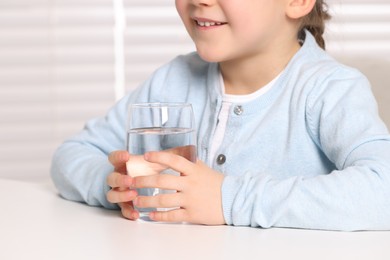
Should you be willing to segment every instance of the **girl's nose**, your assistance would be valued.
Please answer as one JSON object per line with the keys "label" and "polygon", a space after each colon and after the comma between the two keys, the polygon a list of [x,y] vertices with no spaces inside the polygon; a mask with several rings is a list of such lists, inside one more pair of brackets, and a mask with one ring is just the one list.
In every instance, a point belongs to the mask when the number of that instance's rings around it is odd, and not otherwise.
{"label": "girl's nose", "polygon": [[194,5],[199,6],[210,6],[217,1],[215,0],[191,0]]}

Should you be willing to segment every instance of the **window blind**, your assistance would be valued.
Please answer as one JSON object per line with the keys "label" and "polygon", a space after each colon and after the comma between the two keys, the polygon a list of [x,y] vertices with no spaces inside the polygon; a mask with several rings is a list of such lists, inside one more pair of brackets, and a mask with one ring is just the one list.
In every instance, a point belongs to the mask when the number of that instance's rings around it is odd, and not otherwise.
{"label": "window blind", "polygon": [[328,0],[330,11],[333,17],[328,25],[325,36],[329,52],[335,57],[342,62],[358,69],[366,75],[372,84],[374,94],[379,104],[379,111],[381,116],[390,128],[390,81],[388,77],[390,70],[390,2],[387,0]]}
{"label": "window blind", "polygon": [[86,119],[101,115],[114,102],[114,94],[112,88],[114,81],[114,73],[113,69],[114,57],[112,30],[113,26],[112,0],[1,0],[0,6],[0,173],[2,177],[32,180],[48,178],[50,161],[53,152],[63,139],[81,129]]}
{"label": "window blind", "polygon": [[[148,77],[153,71],[179,54],[187,53],[195,49],[177,14],[172,0],[121,0],[125,18],[122,37],[118,37],[116,28],[117,22],[115,14],[119,15],[117,0],[0,0],[0,177],[30,180],[39,180],[47,178],[52,154],[55,148],[66,138],[80,130],[87,119],[103,115],[113,104],[118,91],[114,86],[122,81],[116,77],[123,77],[125,91],[131,91]],[[373,89],[378,99],[380,112],[390,126],[390,91],[387,76],[390,66],[390,2],[386,0],[328,0],[330,10],[333,16],[325,35],[329,52],[342,62],[362,70],[369,78],[373,84]],[[122,38],[124,75],[117,72],[118,64],[118,47]]]}
{"label": "window blind", "polygon": [[126,20],[125,41],[127,90],[131,90],[143,81],[156,69],[163,64],[171,60],[179,54],[184,54],[195,50],[194,46],[181,22],[174,5],[174,1],[170,0],[124,0],[126,11]]}

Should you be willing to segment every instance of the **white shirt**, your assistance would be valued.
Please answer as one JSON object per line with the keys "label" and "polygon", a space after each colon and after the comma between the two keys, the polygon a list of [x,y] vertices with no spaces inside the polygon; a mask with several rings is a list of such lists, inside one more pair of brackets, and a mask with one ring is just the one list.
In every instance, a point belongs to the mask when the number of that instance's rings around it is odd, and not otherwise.
{"label": "white shirt", "polygon": [[222,100],[222,106],[218,116],[217,125],[215,133],[212,142],[210,150],[210,165],[212,165],[212,161],[216,159],[217,154],[216,153],[218,149],[222,143],[225,133],[226,125],[228,120],[230,108],[233,104],[241,104],[249,102],[256,99],[264,94],[270,90],[278,78],[280,74],[271,81],[266,85],[258,90],[250,94],[244,95],[234,95],[225,93],[225,87],[223,78],[220,72],[220,87],[221,85],[223,95]]}

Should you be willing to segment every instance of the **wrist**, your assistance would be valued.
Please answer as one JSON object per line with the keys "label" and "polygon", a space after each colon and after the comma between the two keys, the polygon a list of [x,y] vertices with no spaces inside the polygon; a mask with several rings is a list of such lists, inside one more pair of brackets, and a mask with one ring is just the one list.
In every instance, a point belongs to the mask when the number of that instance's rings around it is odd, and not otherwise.
{"label": "wrist", "polygon": [[240,186],[236,184],[239,182],[239,178],[232,176],[225,176],[223,180],[221,189],[222,203],[222,209],[224,221],[227,225],[232,225],[233,223],[233,203],[237,193],[238,193],[239,187]]}

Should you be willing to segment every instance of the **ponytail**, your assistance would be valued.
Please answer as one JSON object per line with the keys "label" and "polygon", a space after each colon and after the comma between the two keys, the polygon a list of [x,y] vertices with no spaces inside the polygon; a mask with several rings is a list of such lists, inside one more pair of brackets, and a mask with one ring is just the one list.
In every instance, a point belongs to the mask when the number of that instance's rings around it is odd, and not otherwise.
{"label": "ponytail", "polygon": [[325,42],[323,36],[325,29],[325,22],[331,18],[330,14],[328,12],[327,6],[324,0],[316,0],[315,6],[313,8],[311,12],[302,19],[301,24],[298,35],[299,40],[300,39],[304,38],[305,29],[309,31],[314,37],[318,45],[323,49],[325,49]]}

